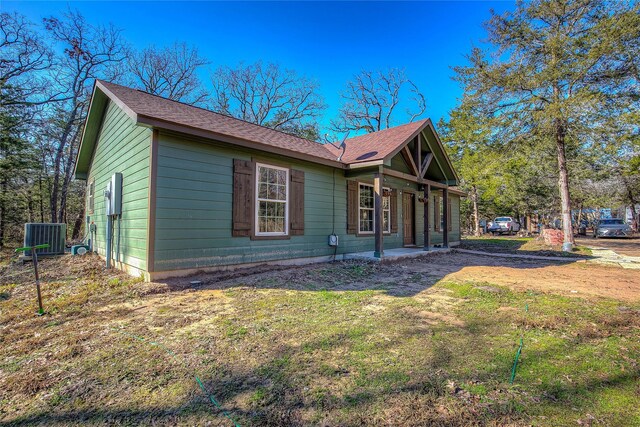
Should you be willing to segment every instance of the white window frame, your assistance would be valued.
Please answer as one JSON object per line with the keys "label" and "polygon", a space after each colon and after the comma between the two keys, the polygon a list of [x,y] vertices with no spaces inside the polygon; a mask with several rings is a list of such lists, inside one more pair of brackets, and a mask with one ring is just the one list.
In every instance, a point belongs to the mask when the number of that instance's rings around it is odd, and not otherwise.
{"label": "white window frame", "polygon": [[[371,235],[375,233],[376,220],[375,209],[375,190],[374,185],[366,183],[358,182],[358,234],[371,234]],[[364,209],[366,210],[370,210],[370,208],[364,208],[360,206],[361,187],[363,186],[370,187],[374,189],[374,197],[373,220],[373,231],[362,231],[361,226],[361,218],[360,211]],[[384,218],[384,212],[387,211],[389,216],[388,227],[387,231],[382,229],[383,233],[390,234],[391,232],[391,203],[390,196],[385,196],[381,195],[383,204],[383,220]],[[384,208],[384,198],[388,198],[389,202],[388,204],[389,208],[387,209]],[[385,190],[391,192],[391,188],[383,187],[383,194]]]}
{"label": "white window frame", "polygon": [[[383,214],[382,216],[383,220],[383,227],[384,225],[384,212],[388,212],[388,226],[387,230],[383,229],[383,233],[390,234],[391,232],[391,218],[392,220],[391,211],[391,195],[387,196],[382,195],[382,202],[383,210],[382,208]],[[388,208],[384,208],[384,198],[388,199]],[[391,194],[391,189],[386,187],[383,187],[383,195],[385,191],[387,191]],[[375,222],[375,217],[374,219],[374,224]]]}
{"label": "white window frame", "polygon": [[[290,181],[290,171],[288,168],[261,163],[256,163],[255,176],[254,184],[255,188],[254,224],[255,236],[289,236],[289,203]],[[285,210],[285,223],[284,232],[261,232],[259,228],[259,211],[260,201],[273,202],[277,202],[282,203],[282,200],[259,198],[259,180],[260,176],[259,172],[261,167],[269,169],[281,170],[286,172],[285,191],[286,189]]]}

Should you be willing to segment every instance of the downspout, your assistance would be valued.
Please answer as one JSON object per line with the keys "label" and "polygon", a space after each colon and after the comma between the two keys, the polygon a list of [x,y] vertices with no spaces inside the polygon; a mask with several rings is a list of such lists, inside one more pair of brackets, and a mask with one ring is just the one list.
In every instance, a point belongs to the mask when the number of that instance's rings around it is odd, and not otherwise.
{"label": "downspout", "polygon": [[110,264],[111,258],[111,250],[112,240],[111,242],[112,234],[112,229],[113,225],[112,220],[112,216],[107,214],[106,229],[106,267],[108,270],[111,266]]}

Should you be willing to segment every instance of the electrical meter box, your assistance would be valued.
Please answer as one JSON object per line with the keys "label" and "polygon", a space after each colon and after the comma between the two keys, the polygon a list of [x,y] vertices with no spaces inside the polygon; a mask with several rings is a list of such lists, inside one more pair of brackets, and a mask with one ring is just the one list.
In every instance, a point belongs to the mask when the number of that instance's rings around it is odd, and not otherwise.
{"label": "electrical meter box", "polygon": [[329,235],[328,242],[329,246],[336,247],[338,246],[338,236],[334,234],[330,234],[332,235]]}
{"label": "electrical meter box", "polygon": [[114,173],[107,185],[104,195],[105,195],[105,208],[107,216],[116,215],[121,215],[122,211],[122,173]]}

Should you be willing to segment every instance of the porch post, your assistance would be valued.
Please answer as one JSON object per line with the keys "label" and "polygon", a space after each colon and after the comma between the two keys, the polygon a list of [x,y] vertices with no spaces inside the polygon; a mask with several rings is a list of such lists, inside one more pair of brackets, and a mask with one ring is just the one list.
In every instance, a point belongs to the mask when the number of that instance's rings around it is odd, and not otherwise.
{"label": "porch post", "polygon": [[424,189],[424,211],[423,215],[424,231],[424,246],[423,251],[430,251],[430,238],[431,236],[430,229],[429,212],[431,204],[430,202],[431,198],[431,188],[430,184],[425,184]]}
{"label": "porch post", "polygon": [[449,245],[449,238],[448,234],[449,226],[449,214],[448,209],[449,211],[448,198],[448,188],[443,188],[443,206],[444,226],[442,231],[443,237],[443,247],[448,249]]}
{"label": "porch post", "polygon": [[374,175],[374,222],[375,242],[374,257],[378,258],[382,258],[383,254],[383,201],[382,197],[383,187],[382,189],[383,181],[382,169],[379,172]]}

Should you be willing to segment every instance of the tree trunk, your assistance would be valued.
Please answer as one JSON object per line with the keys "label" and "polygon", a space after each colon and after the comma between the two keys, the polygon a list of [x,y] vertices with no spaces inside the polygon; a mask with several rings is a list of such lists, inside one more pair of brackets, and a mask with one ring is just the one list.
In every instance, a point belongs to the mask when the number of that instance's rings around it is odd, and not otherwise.
{"label": "tree trunk", "polygon": [[477,186],[472,186],[471,198],[473,207],[474,227],[474,236],[478,237],[481,235],[480,230],[479,209],[478,205],[478,201]]}
{"label": "tree trunk", "polygon": [[[35,222],[34,219],[35,215],[34,214],[34,207],[33,194],[32,187],[28,187],[27,194],[27,199],[28,217],[28,221],[31,222]],[[28,183],[25,185],[29,185]]]}
{"label": "tree trunk", "polygon": [[7,189],[7,181],[5,178],[0,184],[0,249],[4,248],[4,244],[6,221],[6,209],[5,200]]}
{"label": "tree trunk", "polygon": [[75,156],[75,141],[78,135],[77,130],[76,132],[71,140],[71,143],[69,147],[69,152],[66,163],[64,169],[64,179],[62,182],[62,187],[60,193],[60,209],[58,212],[58,218],[62,219],[65,215],[67,210],[67,196],[69,192],[69,184],[71,181],[71,175],[73,172],[73,160]]}
{"label": "tree trunk", "polygon": [[583,202],[581,202],[579,206],[580,206],[578,213],[577,221],[576,223],[578,228],[578,232],[580,230],[582,218],[583,212]]}
{"label": "tree trunk", "polygon": [[62,162],[66,145],[74,123],[76,119],[78,107],[77,102],[77,97],[74,97],[72,102],[74,107],[66,124],[58,145],[54,161],[54,167],[53,182],[50,200],[50,205],[51,221],[54,223],[58,222],[58,212],[58,194],[60,190],[60,179]]}
{"label": "tree trunk", "polygon": [[42,177],[40,173],[38,178],[39,184],[39,202],[40,218],[40,222],[44,224],[44,199],[42,183]]}
{"label": "tree trunk", "polygon": [[571,219],[571,215],[568,172],[566,161],[566,148],[565,144],[566,128],[566,123],[561,119],[555,119],[555,134],[557,153],[559,178],[558,183],[561,203],[562,221],[562,227],[564,238],[563,250],[569,251],[573,248],[574,240]]}
{"label": "tree trunk", "polygon": [[80,236],[80,235],[84,221],[85,211],[85,206],[83,203],[81,206],[81,210],[75,220],[73,229],[72,236],[71,235],[72,240],[77,240]]}
{"label": "tree trunk", "polygon": [[629,181],[624,174],[620,174],[627,194],[628,202],[630,203],[630,207],[633,218],[633,226],[636,231],[640,231],[640,224],[638,220],[638,215],[635,207],[638,202],[636,199]]}

